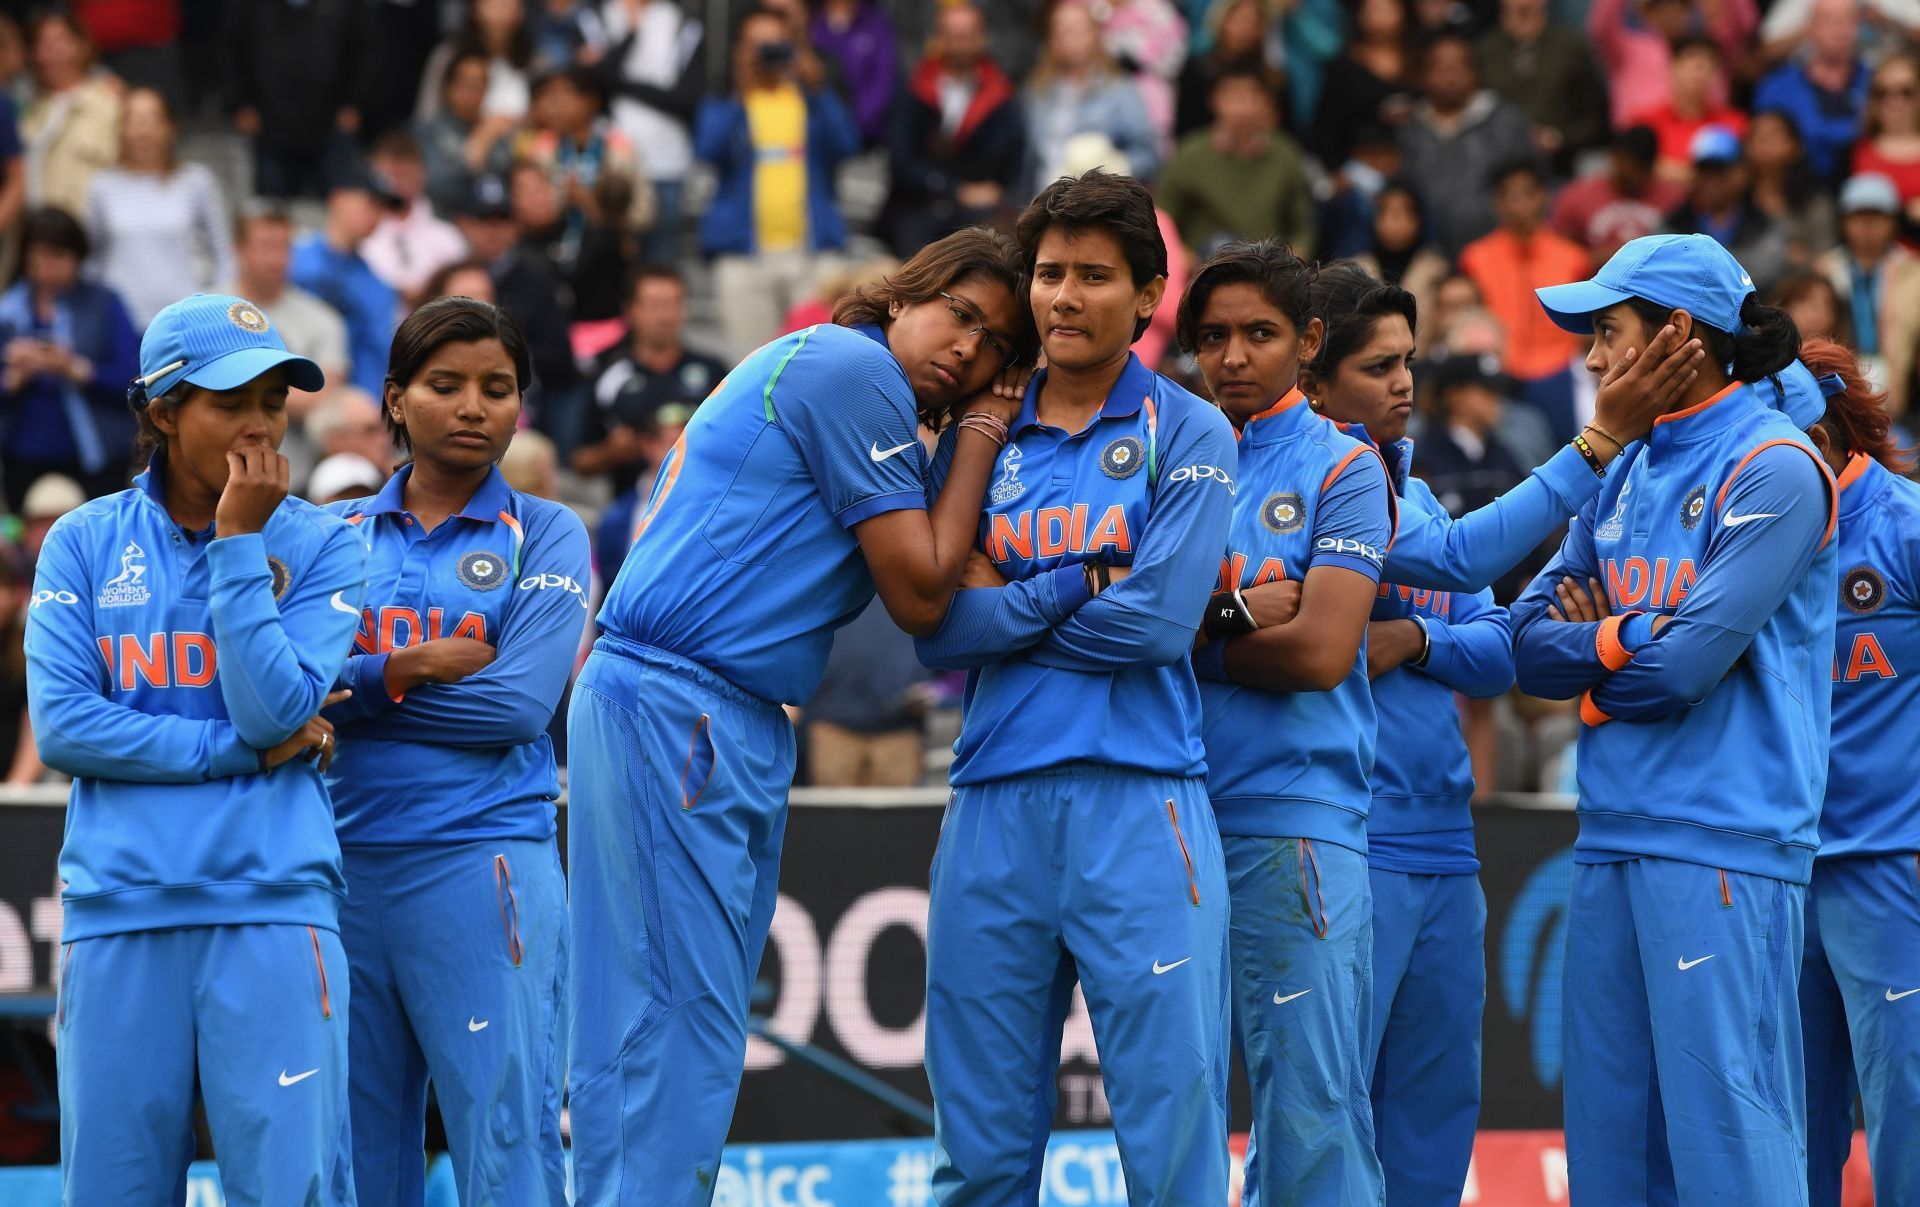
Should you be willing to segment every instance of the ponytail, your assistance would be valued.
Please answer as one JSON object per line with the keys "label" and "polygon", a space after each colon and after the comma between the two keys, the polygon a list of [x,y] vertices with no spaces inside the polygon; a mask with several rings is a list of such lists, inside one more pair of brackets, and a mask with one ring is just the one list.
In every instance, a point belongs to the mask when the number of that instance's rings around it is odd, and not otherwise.
{"label": "ponytail", "polygon": [[1838,377],[1844,389],[1826,397],[1826,413],[1819,422],[1842,452],[1866,454],[1897,474],[1908,473],[1913,459],[1893,439],[1891,417],[1885,408],[1886,392],[1874,389],[1863,376],[1856,356],[1848,349],[1822,336],[1806,340],[1800,349],[1799,359],[1816,378]]}
{"label": "ponytail", "polygon": [[1730,375],[1734,380],[1749,383],[1760,382],[1787,367],[1801,351],[1801,338],[1794,320],[1784,310],[1762,304],[1756,294],[1749,294],[1743,301],[1740,312],[1742,331],[1731,338]]}

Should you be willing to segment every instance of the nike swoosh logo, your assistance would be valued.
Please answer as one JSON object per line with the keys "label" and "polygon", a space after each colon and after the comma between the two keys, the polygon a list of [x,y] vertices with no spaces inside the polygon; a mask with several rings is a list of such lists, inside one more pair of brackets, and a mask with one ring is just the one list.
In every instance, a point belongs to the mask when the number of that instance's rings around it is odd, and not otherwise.
{"label": "nike swoosh logo", "polygon": [[1891,1002],[1895,1002],[1904,998],[1920,992],[1920,988],[1912,989],[1896,994],[1890,987],[1886,990],[1885,997],[1886,1001]]}
{"label": "nike swoosh logo", "polygon": [[1735,527],[1756,520],[1771,518],[1777,518],[1777,513],[1752,513],[1739,515],[1729,512],[1723,519],[1723,524],[1728,527]]}
{"label": "nike swoosh logo", "polygon": [[1277,991],[1273,998],[1273,1003],[1277,1005],[1282,1005],[1312,992],[1309,988],[1283,997]]}
{"label": "nike swoosh logo", "polygon": [[291,1086],[317,1074],[319,1070],[316,1068],[290,1077],[283,1068],[278,1078],[278,1084],[282,1087]]}
{"label": "nike swoosh logo", "polygon": [[470,1032],[478,1032],[487,1028],[490,1024],[490,1020],[475,1021],[471,1015],[467,1028]]}
{"label": "nike swoosh logo", "polygon": [[359,610],[346,603],[343,598],[343,592],[337,590],[330,598],[330,606],[343,613],[357,617],[361,616]]}
{"label": "nike swoosh logo", "polygon": [[1713,954],[1689,961],[1683,958],[1678,959],[1678,970],[1683,971],[1688,970],[1707,960],[1714,958]]}
{"label": "nike swoosh logo", "polygon": [[882,451],[875,441],[870,448],[870,457],[873,462],[882,462],[903,451],[913,446],[914,441],[910,441]]}
{"label": "nike swoosh logo", "polygon": [[1193,957],[1186,957],[1179,961],[1164,965],[1156,960],[1153,965],[1153,973],[1156,975],[1161,975],[1178,967],[1190,961]]}

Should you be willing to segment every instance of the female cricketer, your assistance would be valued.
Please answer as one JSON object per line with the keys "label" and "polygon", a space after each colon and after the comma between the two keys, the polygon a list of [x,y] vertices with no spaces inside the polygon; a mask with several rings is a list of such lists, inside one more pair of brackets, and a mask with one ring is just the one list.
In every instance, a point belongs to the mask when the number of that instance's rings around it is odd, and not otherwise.
{"label": "female cricketer", "polygon": [[[1021,261],[1002,236],[974,227],[930,244],[881,284],[842,300],[837,321],[781,337],[746,358],[701,406],[660,470],[631,551],[598,617],[603,631],[579,678],[570,710],[571,1049],[569,1078],[578,1204],[705,1204],[711,1200],[744,1059],[748,999],[773,912],[795,739],[781,703],[805,703],[821,677],[833,633],[878,595],[896,623],[923,634],[938,627],[965,568],[991,470],[1015,404],[982,393],[994,377],[1032,352],[1032,321],[1016,306]],[[939,429],[958,417],[946,492],[929,509],[921,421]]]}
{"label": "female cricketer", "polygon": [[[1198,691],[1188,657],[1227,538],[1237,458],[1229,425],[1216,409],[1148,369],[1129,351],[1163,297],[1166,257],[1150,195],[1137,181],[1097,171],[1055,182],[1025,209],[1015,229],[1031,271],[1030,306],[1049,364],[1028,386],[977,529],[980,548],[942,625],[919,645],[928,666],[971,670],[951,780],[955,788],[931,872],[926,1059],[936,1110],[935,1198],[949,1207],[1037,1203],[1064,1020],[1078,978],[1098,1041],[1128,1191],[1139,1203],[1216,1203],[1227,1196],[1227,893],[1219,837],[1205,791]],[[942,448],[947,493],[961,488],[960,451]]]}
{"label": "female cricketer", "polygon": [[1252,1094],[1253,1119],[1242,1199],[1249,1203],[1379,1204],[1383,1188],[1366,1088],[1364,1035],[1371,1008],[1373,914],[1365,850],[1376,720],[1363,657],[1368,618],[1395,524],[1393,492],[1378,452],[1315,413],[1295,384],[1299,368],[1319,351],[1324,323],[1310,316],[1310,269],[1285,246],[1267,242],[1228,245],[1197,270],[1180,305],[1177,327],[1181,347],[1196,356],[1209,391],[1238,433],[1238,471],[1229,540],[1193,666],[1199,680],[1208,792],[1222,839],[1230,900],[1233,1019]]}
{"label": "female cricketer", "polygon": [[1771,377],[1791,365],[1800,341],[1789,317],[1757,302],[1749,276],[1721,246],[1706,236],[1651,236],[1629,242],[1589,280],[1540,290],[1541,303],[1560,326],[1595,336],[1587,367],[1603,373],[1629,348],[1644,348],[1664,325],[1701,339],[1708,353],[1696,380],[1647,437],[1621,456],[1551,562],[1513,606],[1518,684],[1532,695],[1580,698],[1579,827],[1567,928],[1564,1039],[1569,1174],[1574,1197],[1602,1202],[1729,1201],[1764,1205],[1806,1202],[1806,1121],[1798,994],[1805,905],[1827,775],[1837,489],[1825,462],[1805,434],[1775,409]]}
{"label": "female cricketer", "polygon": [[353,988],[350,1077],[356,1179],[361,1207],[416,1207],[424,1200],[424,1095],[431,1080],[446,1130],[461,1202],[565,1206],[565,1172],[559,1125],[559,1038],[566,896],[555,836],[556,766],[547,732],[587,621],[588,536],[571,508],[511,489],[497,467],[516,430],[531,369],[526,342],[511,316],[483,301],[451,296],[426,303],[401,324],[392,343],[383,402],[386,424],[411,457],[375,496],[332,505],[369,545],[369,587],[352,655],[339,681],[354,694],[326,714],[339,726],[344,752],[328,773],[350,894],[340,920]]}
{"label": "female cricketer", "polygon": [[345,882],[322,772],[335,749],[332,727],[319,716],[348,652],[365,582],[366,550],[349,525],[288,494],[288,462],[279,453],[289,387],[320,389],[321,370],[289,352],[261,309],[235,296],[197,295],[162,309],[146,332],[131,395],[152,460],[131,489],[93,500],[54,524],[39,560],[26,637],[30,702],[42,759],[74,777],[60,866],[65,917],[58,1017],[63,1197],[70,1204],[160,1205],[181,1202],[192,1143],[196,1075],[230,1202],[353,1204],[347,1114],[349,977],[336,929]]}
{"label": "female cricketer", "polygon": [[1783,411],[1804,431],[1837,476],[1840,493],[1837,541],[1839,574],[1829,769],[1806,911],[1805,949],[1800,971],[1800,1002],[1806,1066],[1810,1202],[1816,1207],[1839,1207],[1842,1171],[1851,1150],[1856,1093],[1864,1106],[1876,1200],[1904,1204],[1920,1197],[1920,1028],[1907,1016],[1907,1002],[1920,996],[1920,790],[1912,743],[1890,739],[1888,727],[1909,724],[1916,705],[1911,669],[1920,665],[1920,487],[1904,476],[1912,462],[1893,441],[1883,396],[1865,382],[1852,352],[1823,338],[1805,341],[1799,355],[1816,388],[1790,391]]}

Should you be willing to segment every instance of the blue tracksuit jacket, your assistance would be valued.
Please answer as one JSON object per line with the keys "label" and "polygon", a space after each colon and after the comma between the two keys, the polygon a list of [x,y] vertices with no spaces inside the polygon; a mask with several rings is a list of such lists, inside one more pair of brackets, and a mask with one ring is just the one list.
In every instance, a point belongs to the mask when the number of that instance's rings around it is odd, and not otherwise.
{"label": "blue tracksuit jacket", "polygon": [[[1456,874],[1477,872],[1470,802],[1475,787],[1469,756],[1454,703],[1454,692],[1481,699],[1502,695],[1514,685],[1514,662],[1510,620],[1507,610],[1494,604],[1489,590],[1457,593],[1383,583],[1373,619],[1415,618],[1426,630],[1431,647],[1425,666],[1403,665],[1371,682],[1380,735],[1371,781],[1373,804],[1367,823],[1369,864],[1377,868],[1413,874]],[[1401,502],[1402,532],[1433,532],[1441,529],[1430,516],[1446,514],[1424,481],[1410,479]],[[1395,564],[1401,541],[1388,554],[1389,569]]]}
{"label": "blue tracksuit jacket", "polygon": [[[1560,551],[1513,607],[1519,685],[1531,694],[1557,699],[1581,694],[1578,860],[1592,863],[1643,855],[1703,864],[1804,884],[1810,873],[1826,780],[1833,639],[1835,486],[1804,436],[1751,387],[1738,382],[1706,402],[1664,417],[1611,467],[1599,496],[1576,520]],[[1545,615],[1561,576],[1600,580],[1615,615],[1597,624],[1558,623]],[[1657,638],[1650,635],[1654,615],[1675,617]],[[1658,769],[1659,790],[1648,790],[1648,769]]]}
{"label": "blue tracksuit jacket", "polygon": [[[328,714],[341,728],[342,744],[327,776],[343,846],[454,843],[491,838],[551,838],[558,785],[548,723],[563,691],[586,623],[588,543],[584,525],[569,507],[512,490],[496,467],[463,510],[426,535],[404,510],[403,491],[412,467],[402,467],[376,496],[332,505],[369,543],[369,578],[378,593],[363,611],[341,682],[355,693]],[[423,685],[397,700],[387,692],[383,674],[391,650],[456,635],[496,645],[496,661],[460,683]]]}
{"label": "blue tracksuit jacket", "polygon": [[752,695],[772,702],[805,703],[819,683],[835,630],[855,617],[874,596],[872,579],[851,528],[864,519],[892,510],[926,508],[928,457],[919,441],[916,404],[905,372],[887,350],[882,330],[821,325],[775,339],[735,368],[699,409],[659,470],[632,547],[599,615],[600,627],[616,636],[667,651],[706,667]]}
{"label": "blue tracksuit jacket", "polygon": [[[1131,358],[1102,409],[1082,432],[1068,434],[1036,424],[1035,405],[1044,375],[1035,375],[1000,461],[981,522],[980,545],[1009,581],[1003,589],[959,591],[937,633],[916,643],[921,660],[933,668],[970,670],[951,783],[959,786],[1012,777],[1078,760],[1183,777],[1204,775],[1200,701],[1188,655],[1227,539],[1237,462],[1232,428],[1217,409]],[[1081,565],[1097,559],[1132,567],[1128,577],[1088,600]],[[940,465],[950,462],[954,437],[941,446]],[[1100,449],[1095,457],[1077,455],[1088,444]]]}
{"label": "blue tracksuit jacket", "polygon": [[250,923],[306,924],[334,931],[344,886],[329,797],[313,764],[295,759],[261,775],[260,753],[286,739],[319,710],[346,658],[366,581],[366,548],[350,526],[302,500],[286,499],[261,532],[214,540],[212,529],[187,533],[165,512],[157,463],[128,490],[90,501],[53,525],[40,558],[26,637],[32,717],[43,760],[74,777],[60,866],[68,941],[133,931]]}
{"label": "blue tracksuit jacket", "polygon": [[1907,853],[1920,846],[1920,781],[1911,773],[1913,742],[1897,734],[1898,727],[1920,715],[1920,572],[1920,484],[1895,475],[1868,457],[1855,457],[1840,479],[1840,518],[1837,548],[1840,600],[1834,648],[1830,769],[1819,829],[1820,857]]}
{"label": "blue tracksuit jacket", "polygon": [[[1375,736],[1374,704],[1368,687],[1364,643],[1342,684],[1328,692],[1277,692],[1239,685],[1225,673],[1226,642],[1209,642],[1192,659],[1201,687],[1209,795],[1223,836],[1294,837],[1330,841],[1364,853]],[[1384,465],[1374,449],[1313,412],[1297,389],[1247,423],[1239,435],[1239,473],[1229,548],[1214,589],[1247,588],[1282,579],[1303,580],[1314,566],[1340,566],[1377,581],[1394,532],[1394,498]]]}

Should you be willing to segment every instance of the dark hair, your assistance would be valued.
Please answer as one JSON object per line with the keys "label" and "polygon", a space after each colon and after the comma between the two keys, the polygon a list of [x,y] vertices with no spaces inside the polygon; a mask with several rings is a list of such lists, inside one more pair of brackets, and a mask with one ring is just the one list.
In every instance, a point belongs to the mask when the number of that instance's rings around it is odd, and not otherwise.
{"label": "dark hair", "polygon": [[26,249],[36,244],[67,252],[84,261],[90,253],[91,244],[83,226],[72,214],[57,206],[41,206],[30,210],[23,216],[21,243],[23,258]]}
{"label": "dark hair", "polygon": [[1322,379],[1330,377],[1341,361],[1362,347],[1372,335],[1378,320],[1398,314],[1406,319],[1410,333],[1417,333],[1417,303],[1413,295],[1400,287],[1384,283],[1353,260],[1343,260],[1319,269],[1313,281],[1310,295],[1312,315],[1323,320],[1323,337],[1317,357],[1305,368]]}
{"label": "dark hair", "polygon": [[413,132],[403,127],[396,127],[381,134],[372,144],[369,151],[369,157],[388,157],[418,161],[423,160],[423,149],[419,140]]}
{"label": "dark hair", "polygon": [[[474,5],[468,4],[468,14],[452,40],[456,60],[468,53],[477,53],[491,61],[491,56],[474,13]],[[523,11],[522,19],[512,35],[507,50],[507,60],[517,69],[524,72],[534,60],[534,45],[529,18]]]}
{"label": "dark hair", "polygon": [[237,208],[234,226],[234,241],[238,243],[244,241],[253,226],[263,224],[279,225],[291,231],[293,227],[292,218],[283,205],[276,201],[262,198],[245,201]]}
{"label": "dark hair", "polygon": [[[928,244],[877,283],[856,287],[837,301],[832,312],[833,323],[844,326],[870,325],[885,326],[890,320],[890,308],[894,303],[915,304],[933,300],[960,279],[973,274],[1004,287],[1014,296],[1016,315],[1015,354],[1022,363],[1030,361],[1039,343],[1026,297],[1026,276],[1021,265],[1021,250],[1002,233],[985,227],[967,227]],[[922,413],[921,419],[937,431],[948,417],[943,413]]]}
{"label": "dark hair", "polygon": [[789,16],[785,11],[762,3],[751,3],[734,21],[731,44],[738,44],[748,24],[755,20],[766,19],[777,20],[792,33]]}
{"label": "dark hair", "polygon": [[641,285],[649,280],[663,280],[670,281],[677,285],[685,292],[687,285],[684,274],[675,266],[665,262],[655,261],[640,264],[628,275],[624,297],[631,301],[637,294]]}
{"label": "dark hair", "polygon": [[1685,54],[1693,52],[1702,52],[1711,54],[1718,63],[1724,64],[1725,55],[1719,43],[1711,37],[1701,33],[1690,33],[1676,40],[1671,49],[1669,62],[1676,61]]}
{"label": "dark hair", "polygon": [[[523,396],[534,380],[527,343],[519,326],[507,311],[480,300],[463,297],[440,297],[422,304],[400,324],[391,345],[385,382],[404,390],[424,367],[433,353],[445,344],[499,340],[514,366],[517,388]],[[386,426],[403,449],[412,449],[404,425],[397,423],[384,398],[379,401]]]}
{"label": "dark hair", "polygon": [[31,63],[31,48],[45,26],[51,24],[60,24],[85,46],[90,59],[97,57],[97,46],[90,32],[82,21],[64,4],[49,4],[33,10],[27,15],[23,41],[29,51],[28,58]]}
{"label": "dark hair", "polygon": [[1424,68],[1440,48],[1449,44],[1457,44],[1467,52],[1470,61],[1478,75],[1478,62],[1473,37],[1463,25],[1448,24],[1428,34],[1420,48],[1420,62]]}
{"label": "dark hair", "polygon": [[1547,175],[1544,167],[1537,157],[1527,152],[1500,159],[1488,171],[1485,179],[1488,190],[1497,190],[1515,175],[1526,175],[1531,177],[1536,185],[1545,186]]}
{"label": "dark hair", "polygon": [[1658,158],[1658,136],[1652,128],[1644,124],[1636,124],[1617,133],[1611,141],[1610,147],[1645,167],[1652,167]]}
{"label": "dark hair", "polygon": [[[1070,235],[1096,228],[1111,234],[1122,249],[1135,289],[1168,274],[1168,256],[1151,193],[1138,180],[1094,168],[1079,176],[1058,178],[1027,205],[1016,220],[1015,233],[1028,277],[1033,274],[1040,242],[1048,230],[1057,226]],[[1138,341],[1151,319],[1138,319],[1133,338]]]}
{"label": "dark hair", "polygon": [[441,93],[449,86],[462,64],[469,61],[477,61],[490,68],[491,58],[484,50],[474,47],[456,47],[443,70],[439,85]]}
{"label": "dark hair", "polygon": [[182,380],[164,394],[149,398],[145,405],[135,408],[138,430],[135,445],[135,452],[144,456],[150,465],[156,451],[164,448],[166,441],[151,416],[156,410],[171,412],[176,410],[184,403],[194,387]]}
{"label": "dark hair", "polygon": [[605,88],[599,75],[590,68],[575,64],[548,70],[537,75],[530,83],[529,95],[536,97],[547,88],[556,83],[565,83],[579,93],[593,100],[597,108],[605,108]]}
{"label": "dark hair", "polygon": [[1197,346],[1197,326],[1213,291],[1221,286],[1240,283],[1256,285],[1263,299],[1285,315],[1298,335],[1305,335],[1312,313],[1310,292],[1314,276],[1313,269],[1286,244],[1270,239],[1253,242],[1236,242],[1225,245],[1195,271],[1178,306],[1175,331],[1179,347],[1190,354]]}
{"label": "dark hair", "polygon": [[[1732,380],[1755,384],[1781,371],[1796,358],[1801,342],[1797,327],[1786,311],[1760,303],[1757,294],[1748,294],[1738,311],[1743,330],[1733,335],[1706,324],[1697,315],[1693,316],[1693,331],[1713,363],[1728,367]],[[1636,297],[1626,303],[1652,334],[1664,327],[1673,308]]]}
{"label": "dark hair", "polygon": [[1823,185],[1812,169],[1806,153],[1806,140],[1797,120],[1787,111],[1776,108],[1768,108],[1756,112],[1751,119],[1746,143],[1751,144],[1752,128],[1762,120],[1770,118],[1779,121],[1788,132],[1798,152],[1797,158],[1787,169],[1782,184],[1785,200],[1794,214],[1804,212],[1822,190]]}
{"label": "dark hair", "polygon": [[[1836,316],[1832,337],[1836,343],[1850,347],[1854,344],[1851,308],[1838,289],[1825,274],[1809,269],[1792,272],[1776,286],[1769,299],[1769,304],[1784,310],[1815,292],[1823,292],[1829,300]],[[1807,336],[1803,331],[1803,353],[1806,346],[1818,337]]]}
{"label": "dark hair", "polygon": [[1260,89],[1269,100],[1277,103],[1279,82],[1273,73],[1254,63],[1239,62],[1223,66],[1216,74],[1207,89],[1208,96],[1215,95],[1221,86],[1232,81],[1250,82]]}
{"label": "dark hair", "polygon": [[1897,474],[1907,474],[1913,466],[1910,450],[1902,449],[1893,437],[1892,418],[1885,408],[1886,393],[1867,382],[1855,354],[1846,347],[1820,336],[1803,342],[1798,358],[1817,378],[1837,373],[1845,387],[1840,394],[1826,397],[1827,411],[1819,423],[1843,452],[1866,454]]}

